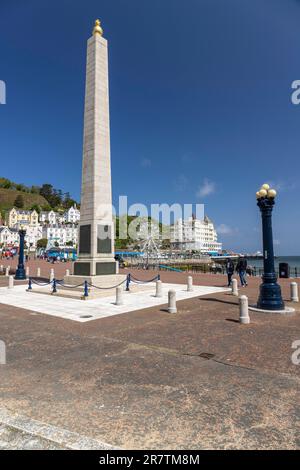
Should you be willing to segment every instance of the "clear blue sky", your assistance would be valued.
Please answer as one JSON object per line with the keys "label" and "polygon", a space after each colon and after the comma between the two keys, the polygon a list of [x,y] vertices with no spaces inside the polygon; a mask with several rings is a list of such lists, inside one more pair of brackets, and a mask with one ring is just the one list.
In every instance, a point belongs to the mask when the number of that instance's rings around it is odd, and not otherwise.
{"label": "clear blue sky", "polygon": [[277,254],[300,254],[299,158],[300,138],[300,108],[291,104],[291,82],[300,78],[300,0],[120,0],[0,0],[0,78],[7,83],[7,105],[0,105],[0,133],[1,175],[26,184],[50,183],[79,198],[80,190],[86,46],[95,18],[100,17],[109,45],[112,164],[114,201],[120,194],[128,194],[129,202],[158,203],[205,203],[207,213],[221,230],[220,238],[228,248],[253,251],[261,248],[259,213],[255,203],[255,192],[263,182],[271,182],[280,190],[274,218]]}

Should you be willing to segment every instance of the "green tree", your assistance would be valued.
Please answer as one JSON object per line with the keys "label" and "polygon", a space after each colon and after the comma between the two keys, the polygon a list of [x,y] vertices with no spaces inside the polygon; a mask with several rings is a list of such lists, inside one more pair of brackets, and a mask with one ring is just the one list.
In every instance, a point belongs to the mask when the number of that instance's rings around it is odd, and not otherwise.
{"label": "green tree", "polygon": [[37,248],[44,248],[44,250],[47,246],[48,240],[45,238],[38,240],[37,243]]}
{"label": "green tree", "polygon": [[24,199],[22,195],[20,193],[16,198],[14,203],[15,207],[19,208],[23,208],[24,206]]}
{"label": "green tree", "polygon": [[51,209],[51,206],[48,204],[42,206],[42,211],[48,212],[51,211],[52,207]]}
{"label": "green tree", "polygon": [[12,183],[9,179],[2,177],[0,177],[0,187],[7,189],[10,189],[12,187]]}
{"label": "green tree", "polygon": [[62,192],[63,191],[59,190],[54,189],[53,192],[51,199],[51,205],[53,208],[57,208],[61,206],[62,205],[62,201],[63,197]]}
{"label": "green tree", "polygon": [[68,192],[64,194],[63,202],[63,206],[65,209],[69,209],[71,207],[78,204],[77,203],[73,198],[72,199],[69,192]]}
{"label": "green tree", "polygon": [[44,197],[52,208],[52,201],[53,191],[53,187],[52,185],[47,183],[48,184],[43,184],[41,188],[40,189],[40,195]]}
{"label": "green tree", "polygon": [[62,205],[63,199],[63,194],[61,190],[58,190],[54,188],[51,184],[47,183],[45,185],[44,183],[40,189],[40,195],[42,195],[47,201],[51,207],[52,208],[56,208]]}
{"label": "green tree", "polygon": [[66,246],[70,246],[73,247],[73,241],[71,240],[66,242]]}
{"label": "green tree", "polygon": [[17,191],[21,191],[24,192],[26,191],[26,187],[22,184],[16,184],[15,186]]}
{"label": "green tree", "polygon": [[38,186],[33,186],[35,185],[31,186],[30,192],[33,194],[40,194],[40,187]]}
{"label": "green tree", "polygon": [[33,204],[31,207],[32,212],[34,210],[39,214],[41,211],[41,209],[39,205],[37,204]]}

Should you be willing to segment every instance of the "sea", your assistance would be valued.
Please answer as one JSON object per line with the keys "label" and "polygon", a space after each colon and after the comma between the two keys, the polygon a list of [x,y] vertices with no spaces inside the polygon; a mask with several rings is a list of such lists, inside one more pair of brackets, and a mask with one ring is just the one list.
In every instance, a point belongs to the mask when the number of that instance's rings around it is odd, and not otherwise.
{"label": "sea", "polygon": [[[289,267],[292,269],[296,268],[300,271],[300,256],[279,256],[275,257],[275,266],[278,270],[280,262],[281,263],[288,263]],[[249,259],[247,263],[253,267],[258,269],[263,267],[263,259]]]}

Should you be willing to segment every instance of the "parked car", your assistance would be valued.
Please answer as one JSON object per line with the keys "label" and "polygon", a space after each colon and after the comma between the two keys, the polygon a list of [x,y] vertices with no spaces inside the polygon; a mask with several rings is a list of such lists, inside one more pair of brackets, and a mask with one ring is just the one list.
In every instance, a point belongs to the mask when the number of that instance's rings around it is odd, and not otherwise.
{"label": "parked car", "polygon": [[71,261],[76,261],[77,259],[77,250],[74,248],[63,248],[62,251],[62,261],[66,261],[64,262]]}
{"label": "parked car", "polygon": [[77,252],[75,248],[59,248],[53,247],[45,252],[46,259],[50,262],[59,261],[65,262],[70,261],[76,261],[77,257]]}
{"label": "parked car", "polygon": [[46,258],[48,262],[53,262],[59,259],[61,254],[61,252],[60,248],[52,248],[48,250],[45,253]]}

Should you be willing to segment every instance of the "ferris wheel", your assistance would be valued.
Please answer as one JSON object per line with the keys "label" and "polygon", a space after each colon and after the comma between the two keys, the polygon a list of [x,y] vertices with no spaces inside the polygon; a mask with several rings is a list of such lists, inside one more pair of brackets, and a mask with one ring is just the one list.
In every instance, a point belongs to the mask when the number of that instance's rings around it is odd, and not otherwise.
{"label": "ferris wheel", "polygon": [[142,253],[142,257],[145,263],[146,268],[148,267],[149,263],[149,258],[153,258],[158,259],[161,257],[161,253],[160,249],[161,247],[161,243],[159,239],[155,238],[151,235],[149,234],[147,237],[140,241],[139,246]]}

